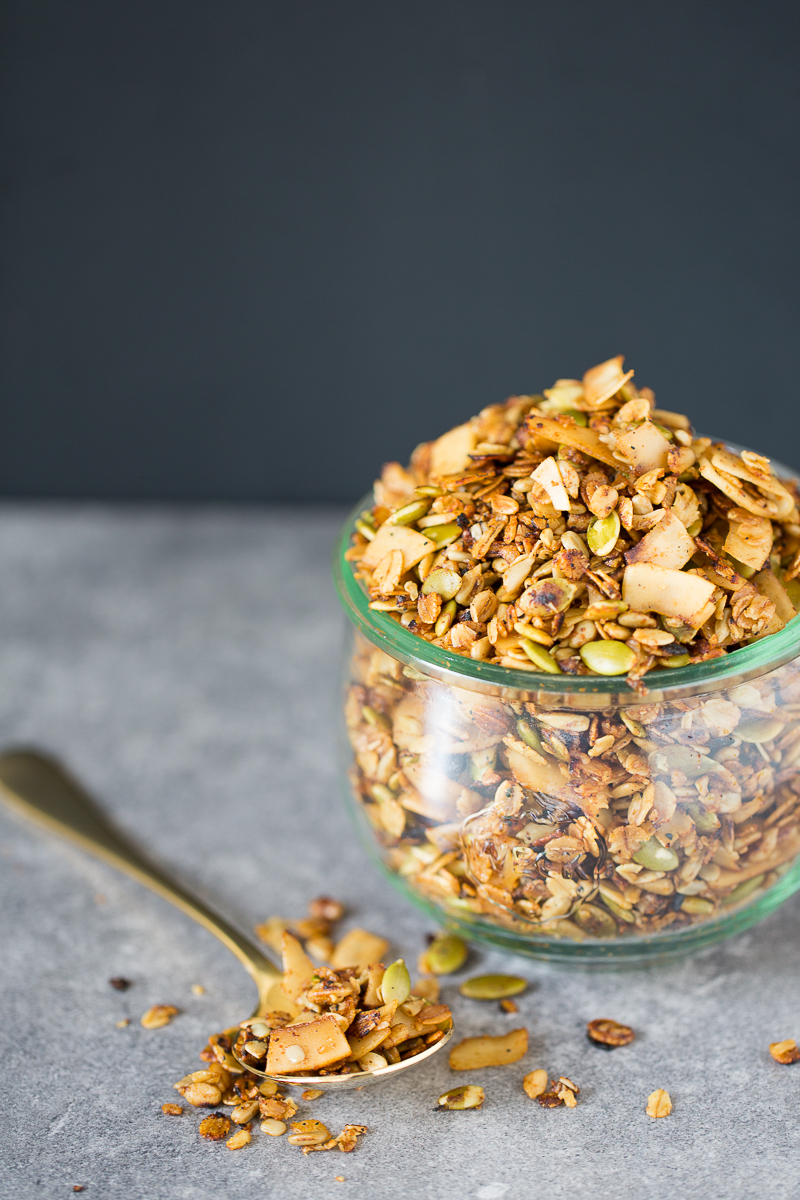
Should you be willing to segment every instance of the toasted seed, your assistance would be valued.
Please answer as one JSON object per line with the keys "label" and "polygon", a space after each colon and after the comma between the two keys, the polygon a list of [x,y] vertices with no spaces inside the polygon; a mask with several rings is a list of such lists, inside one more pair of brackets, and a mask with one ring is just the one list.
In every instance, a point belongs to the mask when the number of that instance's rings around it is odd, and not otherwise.
{"label": "toasted seed", "polygon": [[455,1110],[478,1109],[483,1105],[485,1098],[485,1093],[482,1087],[475,1085],[466,1085],[461,1087],[457,1087],[446,1092],[439,1096],[437,1103],[437,1110]]}
{"label": "toasted seed", "polygon": [[500,1001],[500,1008],[504,1013],[513,1014],[518,1012],[519,1008],[517,1004],[513,999],[505,998]]}
{"label": "toasted seed", "polygon": [[598,937],[614,937],[617,933],[617,926],[612,916],[603,909],[596,905],[584,902],[574,913],[573,918],[580,928],[591,936]]}
{"label": "toasted seed", "polygon": [[788,1065],[800,1061],[800,1051],[794,1039],[787,1039],[782,1041],[770,1044],[769,1051],[775,1061],[784,1065]]}
{"label": "toasted seed", "polygon": [[464,982],[459,989],[462,995],[472,999],[481,1000],[497,1000],[521,993],[527,986],[527,980],[515,976],[500,974],[491,974],[471,978]]}
{"label": "toasted seed", "polygon": [[245,1146],[251,1141],[251,1134],[249,1129],[243,1128],[235,1133],[232,1137],[227,1140],[226,1145],[229,1150],[236,1150]]}
{"label": "toasted seed", "polygon": [[302,1094],[302,1099],[305,1101],[312,1101],[324,1096],[324,1091],[317,1089],[305,1089]]}
{"label": "toasted seed", "polygon": [[418,520],[426,514],[432,502],[430,498],[426,498],[415,501],[403,506],[397,510],[387,518],[384,524],[388,526],[393,525],[408,525]]}
{"label": "toasted seed", "polygon": [[461,938],[454,934],[441,933],[436,936],[422,956],[425,961],[427,971],[437,976],[451,974],[459,970],[466,960],[468,955],[468,948]]}
{"label": "toasted seed", "polygon": [[219,1114],[214,1114],[207,1117],[200,1123],[199,1130],[201,1136],[210,1140],[222,1140],[228,1133],[230,1129],[230,1122],[226,1116]]}
{"label": "toasted seed", "polygon": [[183,1112],[183,1108],[179,1105],[172,1103],[166,1103],[162,1105],[162,1112],[168,1115],[181,1115]]}
{"label": "toasted seed", "polygon": [[614,548],[620,533],[620,519],[616,509],[607,517],[593,521],[586,532],[586,540],[592,552],[600,557],[608,555]]}
{"label": "toasted seed", "polygon": [[234,1107],[230,1114],[230,1119],[235,1123],[241,1125],[248,1124],[258,1112],[259,1106],[257,1099],[250,1101],[246,1101]]}
{"label": "toasted seed", "polygon": [[267,1043],[260,1041],[249,1041],[244,1044],[244,1050],[255,1059],[261,1059],[266,1055],[267,1049]]}
{"label": "toasted seed", "polygon": [[411,992],[411,983],[409,973],[403,959],[399,959],[388,967],[385,972],[380,986],[380,990],[384,1005],[394,1001],[399,1005],[404,1003],[408,998]]}
{"label": "toasted seed", "polygon": [[548,673],[562,673],[560,667],[557,662],[548,652],[544,647],[530,640],[529,638],[524,637],[521,639],[522,647],[530,660],[539,670]]}
{"label": "toasted seed", "polygon": [[531,1072],[525,1076],[522,1082],[523,1089],[531,1099],[537,1099],[546,1092],[547,1086],[547,1072],[542,1069],[538,1069]]}
{"label": "toasted seed", "polygon": [[762,874],[746,881],[736,886],[721,902],[725,906],[741,902],[754,892],[760,888],[766,876]]}
{"label": "toasted seed", "polygon": [[170,1023],[171,1019],[178,1014],[179,1009],[172,1005],[154,1005],[141,1017],[140,1024],[147,1029],[155,1029],[163,1027]]}
{"label": "toasted seed", "polygon": [[669,848],[662,845],[654,835],[632,856],[634,862],[650,870],[669,872],[677,868],[680,860],[675,852]]}
{"label": "toasted seed", "polygon": [[743,741],[756,744],[772,740],[780,734],[785,726],[785,722],[772,719],[764,719],[740,724],[734,730],[734,735]]}
{"label": "toasted seed", "polygon": [[375,1071],[387,1067],[389,1064],[387,1059],[382,1055],[375,1051],[365,1053],[358,1061],[359,1068],[364,1071]]}
{"label": "toasted seed", "polygon": [[669,1094],[663,1089],[656,1089],[648,1098],[646,1109],[646,1114],[652,1118],[661,1118],[670,1115],[672,1108],[672,1103]]}
{"label": "toasted seed", "polygon": [[713,912],[715,908],[715,904],[711,901],[698,896],[685,896],[681,904],[681,910],[693,915],[707,915]]}
{"label": "toasted seed", "polygon": [[307,1146],[320,1145],[331,1137],[328,1129],[323,1123],[316,1120],[307,1120],[298,1122],[292,1122],[293,1133],[287,1139],[292,1145]]}
{"label": "toasted seed", "polygon": [[631,1043],[635,1037],[635,1033],[632,1028],[610,1019],[594,1019],[587,1024],[587,1034],[590,1041],[605,1048],[611,1049]]}
{"label": "toasted seed", "polygon": [[270,1136],[280,1136],[285,1133],[287,1127],[284,1122],[274,1118],[266,1118],[260,1124],[260,1128],[262,1132]]}
{"label": "toasted seed", "polygon": [[461,585],[461,576],[454,570],[447,568],[435,568],[427,577],[421,589],[423,594],[437,593],[444,601],[451,601],[460,589]]}
{"label": "toasted seed", "polygon": [[456,540],[460,537],[462,532],[459,526],[454,522],[435,526],[426,527],[424,532],[425,536],[437,545],[441,547],[445,546]]}
{"label": "toasted seed", "polygon": [[264,1021],[253,1021],[248,1024],[249,1031],[255,1039],[263,1039],[268,1037],[270,1033],[270,1028]]}
{"label": "toasted seed", "polygon": [[613,676],[627,673],[636,661],[637,657],[635,652],[623,642],[608,640],[596,640],[586,644],[579,649],[580,656],[587,667],[598,675]]}
{"label": "toasted seed", "polygon": [[264,1080],[259,1086],[258,1090],[260,1094],[266,1097],[272,1097],[279,1091],[277,1082],[271,1079]]}

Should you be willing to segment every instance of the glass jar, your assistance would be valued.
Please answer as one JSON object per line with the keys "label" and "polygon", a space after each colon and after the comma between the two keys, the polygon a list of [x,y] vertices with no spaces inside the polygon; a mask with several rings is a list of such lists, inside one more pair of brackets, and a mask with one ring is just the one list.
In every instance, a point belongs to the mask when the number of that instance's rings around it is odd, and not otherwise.
{"label": "glass jar", "polygon": [[373,610],[346,557],[355,521],[367,498],[345,524],[335,556],[336,587],[352,627],[345,677],[346,788],[368,845],[395,886],[436,919],[466,937],[534,957],[568,962],[634,961],[692,951],[754,924],[800,886],[800,620],[729,655],[692,666],[650,672],[640,694],[618,677],[551,675],[487,664],[433,646],[384,612]]}

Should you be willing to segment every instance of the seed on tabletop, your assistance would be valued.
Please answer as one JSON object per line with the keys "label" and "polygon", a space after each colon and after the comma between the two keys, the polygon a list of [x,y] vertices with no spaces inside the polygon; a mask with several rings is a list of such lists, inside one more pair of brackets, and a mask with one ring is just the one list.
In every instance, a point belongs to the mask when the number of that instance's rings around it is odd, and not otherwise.
{"label": "seed on tabletop", "polygon": [[216,1141],[221,1140],[226,1137],[230,1130],[230,1122],[226,1116],[219,1114],[214,1114],[207,1117],[200,1123],[199,1130],[201,1136],[207,1139]]}
{"label": "seed on tabletop", "polygon": [[282,1121],[276,1118],[267,1117],[260,1124],[261,1131],[269,1136],[278,1137],[283,1135],[286,1131],[286,1124]]}
{"label": "seed on tabletop", "polygon": [[439,1096],[436,1107],[434,1111],[476,1110],[481,1108],[485,1100],[485,1093],[482,1087],[475,1085],[466,1085],[449,1090]]}
{"label": "seed on tabletop", "polygon": [[130,1018],[123,1018],[115,1023],[116,1028],[122,1029],[123,1028],[127,1028],[130,1024]]}
{"label": "seed on tabletop", "polygon": [[242,1127],[232,1137],[227,1140],[226,1145],[229,1150],[236,1150],[242,1148],[251,1141],[251,1134],[248,1128]]}
{"label": "seed on tabletop", "polygon": [[343,1176],[336,1176],[333,1181],[340,1182],[345,1182],[345,1177]]}
{"label": "seed on tabletop", "polygon": [[524,991],[527,986],[528,981],[520,977],[502,974],[489,974],[481,976],[476,976],[464,982],[460,987],[460,993],[467,998],[479,1000],[498,1000],[516,995]]}
{"label": "seed on tabletop", "polygon": [[302,1099],[305,1101],[312,1101],[324,1096],[324,1091],[317,1089],[305,1089],[302,1094]]}
{"label": "seed on tabletop", "polygon": [[508,1014],[514,1014],[518,1012],[519,1008],[516,1002],[512,999],[502,999],[499,1006],[502,1011]]}
{"label": "seed on tabletop", "polygon": [[656,1119],[668,1116],[672,1110],[672,1103],[669,1094],[663,1089],[656,1089],[648,1098],[646,1113],[649,1117]]}
{"label": "seed on tabletop", "polygon": [[522,1083],[523,1089],[531,1099],[537,1099],[547,1091],[547,1072],[542,1069],[538,1069],[531,1072],[525,1076]]}
{"label": "seed on tabletop", "polygon": [[120,991],[124,991],[132,986],[132,981],[122,976],[117,976],[115,977],[111,977],[108,982],[113,989]]}
{"label": "seed on tabletop", "polygon": [[789,1065],[800,1060],[800,1051],[794,1039],[788,1039],[770,1044],[769,1051],[775,1061],[784,1065]]}
{"label": "seed on tabletop", "polygon": [[206,990],[203,985],[196,983],[191,986],[191,990],[194,995],[199,996],[204,995]]}
{"label": "seed on tabletop", "polygon": [[434,936],[428,947],[420,956],[418,962],[418,970],[423,974],[432,974],[438,976],[451,974],[456,972],[464,965],[469,953],[468,948],[461,938],[452,934],[441,933]]}
{"label": "seed on tabletop", "polygon": [[345,912],[345,906],[340,902],[330,897],[322,896],[311,901],[308,907],[309,917],[320,919],[332,924],[341,920]]}
{"label": "seed on tabletop", "polygon": [[162,1106],[162,1112],[168,1115],[178,1116],[183,1114],[183,1108],[179,1105],[172,1103],[164,1103]]}
{"label": "seed on tabletop", "polygon": [[629,1044],[633,1041],[636,1035],[632,1028],[610,1019],[594,1019],[587,1024],[587,1036],[592,1043],[606,1049],[610,1049]]}
{"label": "seed on tabletop", "polygon": [[141,1017],[140,1024],[147,1029],[155,1029],[163,1027],[169,1024],[174,1016],[179,1013],[179,1009],[172,1005],[154,1005]]}

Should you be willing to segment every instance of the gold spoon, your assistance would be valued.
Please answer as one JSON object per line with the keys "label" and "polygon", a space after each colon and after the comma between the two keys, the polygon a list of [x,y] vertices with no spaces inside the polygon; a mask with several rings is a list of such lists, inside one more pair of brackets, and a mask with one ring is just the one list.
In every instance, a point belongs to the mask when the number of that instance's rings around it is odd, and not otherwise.
{"label": "gold spoon", "polygon": [[[57,833],[133,878],[176,906],[213,934],[237,957],[256,983],[260,999],[250,1020],[262,1018],[269,1011],[291,1006],[281,987],[282,975],[268,957],[236,928],[184,889],[159,868],[150,863],[108,821],[92,800],[58,763],[36,752],[20,749],[0,755],[0,797],[13,810],[50,832]],[[358,1088],[395,1075],[428,1059],[444,1047],[452,1033],[452,1026],[442,1039],[418,1055],[373,1071],[361,1071],[347,1075],[322,1076],[310,1075],[269,1075],[237,1060],[249,1073],[283,1083],[328,1090]]]}

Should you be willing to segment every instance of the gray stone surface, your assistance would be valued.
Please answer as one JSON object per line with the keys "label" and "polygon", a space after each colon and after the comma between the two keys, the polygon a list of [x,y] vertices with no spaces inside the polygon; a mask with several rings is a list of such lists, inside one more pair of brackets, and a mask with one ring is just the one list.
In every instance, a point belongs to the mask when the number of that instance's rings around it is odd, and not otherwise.
{"label": "gray stone surface", "polygon": [[[463,1034],[528,1025],[532,1048],[523,1064],[477,1073],[489,1096],[481,1113],[433,1114],[435,1097],[455,1082],[443,1057],[387,1087],[320,1099],[312,1111],[335,1128],[351,1120],[371,1130],[356,1153],[310,1155],[256,1132],[252,1145],[237,1153],[197,1137],[198,1112],[167,1119],[159,1110],[211,1031],[246,1014],[255,997],[248,977],[210,936],[132,882],[0,811],[1,1197],[66,1197],[79,1182],[90,1199],[201,1200],[208,1198],[511,1200],[536,1196],[663,1200],[690,1197],[791,1199],[800,1195],[800,1067],[780,1068],[766,1054],[769,1041],[800,1034],[799,896],[759,927],[692,960],[618,974],[569,971],[480,951],[470,967],[518,969],[533,981],[516,1018],[459,997],[453,982],[445,988]],[[413,962],[428,923],[390,890],[357,846],[337,792],[335,731],[342,624],[328,579],[330,545],[341,513],[329,510],[147,510],[23,507],[0,509],[0,743],[35,743],[56,752],[80,775],[124,828],[246,928],[273,912],[300,916],[309,897],[323,889],[347,901],[352,920],[382,933]],[[577,1109],[544,1111],[520,1092],[522,1074],[538,1066],[569,1075],[583,1088]],[[633,1046],[607,1054],[585,1042],[584,1022],[602,1014],[629,1022],[641,1032]],[[183,1014],[164,1030],[145,1032],[137,1018],[153,1002],[175,1003]],[[643,1114],[647,1096],[656,1086],[670,1090],[676,1107],[668,1120],[652,1121]],[[120,973],[135,981],[129,992],[115,993],[106,982]]]}

